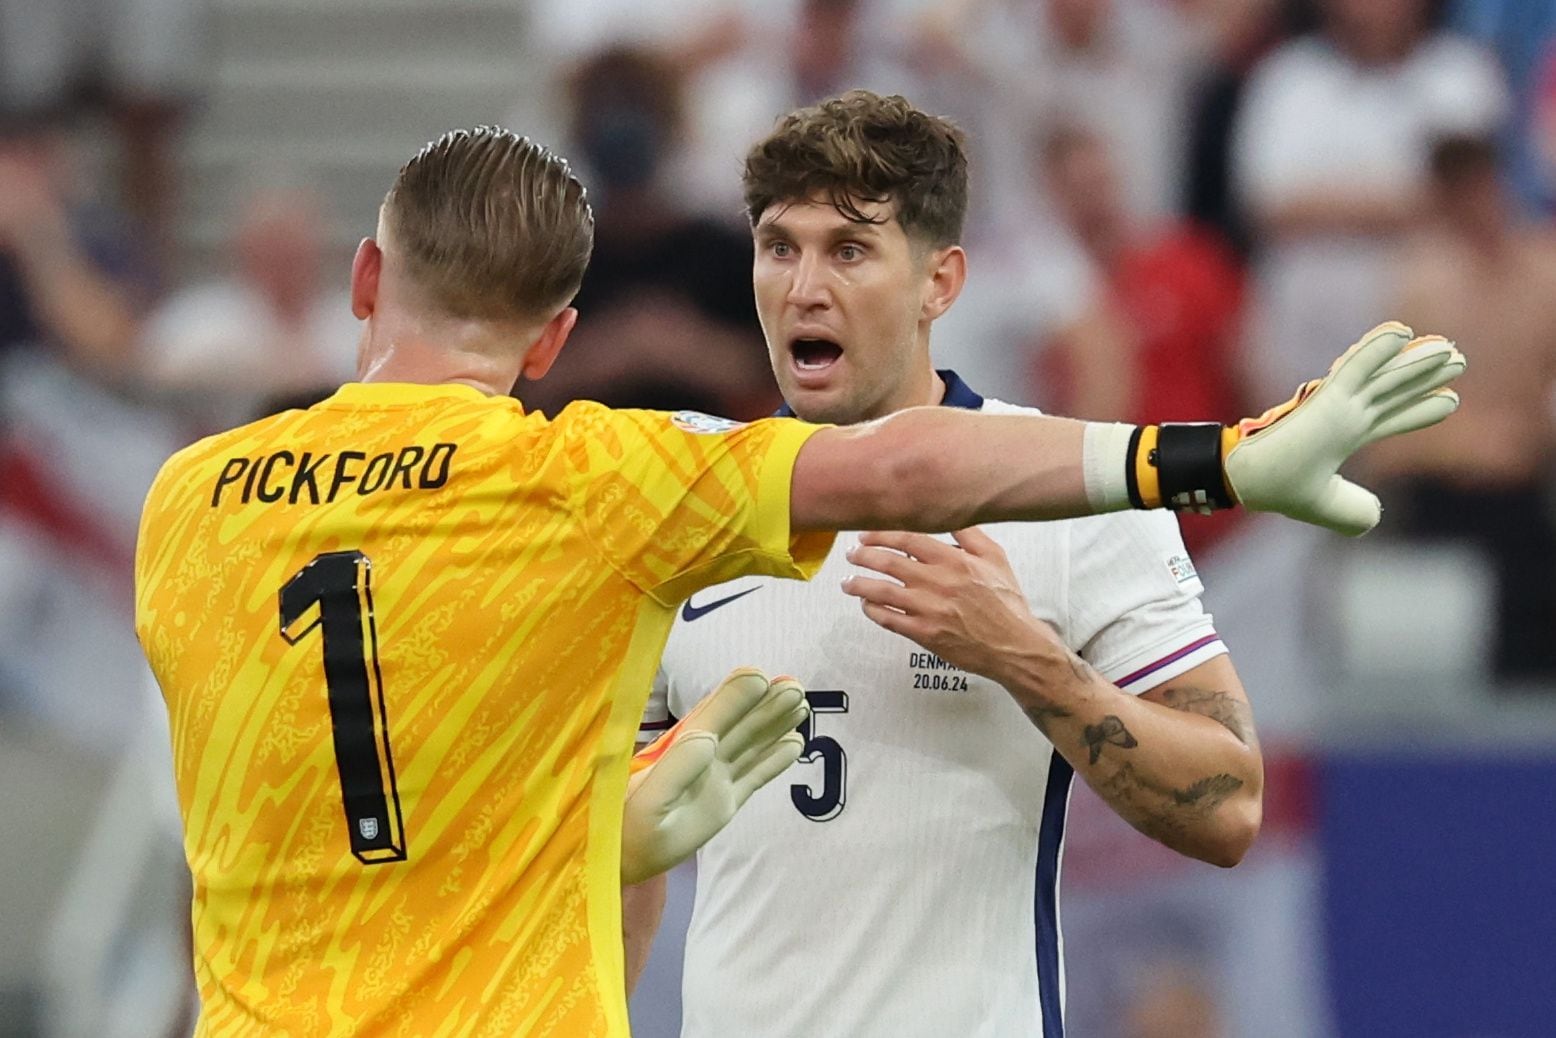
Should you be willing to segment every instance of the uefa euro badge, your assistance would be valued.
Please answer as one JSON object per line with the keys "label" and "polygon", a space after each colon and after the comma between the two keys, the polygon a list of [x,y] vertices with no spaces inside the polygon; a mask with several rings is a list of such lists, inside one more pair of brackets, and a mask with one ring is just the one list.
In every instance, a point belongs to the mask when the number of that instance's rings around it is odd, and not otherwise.
{"label": "uefa euro badge", "polygon": [[695,411],[684,410],[673,413],[670,420],[673,425],[685,432],[706,435],[716,435],[742,428],[746,423],[736,421]]}
{"label": "uefa euro badge", "polygon": [[379,825],[377,817],[364,817],[359,820],[359,830],[363,839],[370,840],[375,839],[379,832]]}

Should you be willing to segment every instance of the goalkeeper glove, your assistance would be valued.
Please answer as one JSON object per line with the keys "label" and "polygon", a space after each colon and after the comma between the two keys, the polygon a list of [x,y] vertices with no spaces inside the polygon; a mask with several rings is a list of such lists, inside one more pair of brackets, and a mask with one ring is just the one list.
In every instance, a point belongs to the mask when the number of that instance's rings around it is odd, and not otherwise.
{"label": "goalkeeper glove", "polygon": [[1413,337],[1411,329],[1391,321],[1373,329],[1335,361],[1326,377],[1304,384],[1290,401],[1231,427],[1190,422],[1139,427],[1133,434],[1126,463],[1127,494],[1134,507],[1162,507],[1206,511],[1240,504],[1249,510],[1274,512],[1353,536],[1367,532],[1381,520],[1381,505],[1374,494],[1340,476],[1337,471],[1352,454],[1374,441],[1437,424],[1458,408],[1458,396],[1445,385],[1464,371],[1465,359],[1451,343],[1439,336]]}
{"label": "goalkeeper glove", "polygon": [[752,793],[786,769],[802,752],[804,741],[795,729],[809,716],[803,689],[791,678],[767,679],[760,671],[744,668],[734,671],[685,718],[633,757],[623,817],[621,878],[624,884],[635,884],[668,870],[688,857],[725,826]]}

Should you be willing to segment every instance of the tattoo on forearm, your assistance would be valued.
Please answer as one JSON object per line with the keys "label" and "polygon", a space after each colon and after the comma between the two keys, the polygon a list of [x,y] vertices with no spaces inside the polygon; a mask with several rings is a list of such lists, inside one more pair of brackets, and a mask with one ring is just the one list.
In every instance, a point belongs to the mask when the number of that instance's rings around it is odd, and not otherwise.
{"label": "tattoo on forearm", "polygon": [[1212,811],[1243,786],[1243,781],[1229,774],[1222,773],[1199,781],[1182,790],[1174,789],[1169,792],[1175,804],[1186,807],[1193,806],[1207,814]]}
{"label": "tattoo on forearm", "polygon": [[1225,691],[1188,686],[1166,689],[1162,696],[1164,704],[1172,709],[1199,714],[1211,718],[1229,730],[1244,745],[1251,748],[1258,746],[1251,708],[1246,702]]}
{"label": "tattoo on forearm", "polygon": [[1176,846],[1189,830],[1180,810],[1174,811],[1164,802],[1159,789],[1141,779],[1133,765],[1125,762],[1108,778],[1093,783],[1097,793],[1129,824],[1146,836],[1170,846]]}
{"label": "tattoo on forearm", "polygon": [[1036,727],[1046,735],[1049,733],[1049,721],[1056,719],[1068,718],[1072,715],[1070,711],[1045,698],[1029,694],[1019,702],[1025,714]]}
{"label": "tattoo on forearm", "polygon": [[1141,776],[1133,764],[1125,761],[1111,775],[1093,781],[1094,789],[1122,817],[1141,833],[1170,847],[1181,846],[1199,824],[1244,786],[1243,781],[1228,774],[1220,774],[1198,781],[1183,789],[1175,789],[1158,785]]}
{"label": "tattoo on forearm", "polygon": [[1139,743],[1116,715],[1106,715],[1098,725],[1086,725],[1083,731],[1083,743],[1089,750],[1089,762],[1093,765],[1097,763],[1104,745],[1111,745],[1124,749],[1134,748]]}

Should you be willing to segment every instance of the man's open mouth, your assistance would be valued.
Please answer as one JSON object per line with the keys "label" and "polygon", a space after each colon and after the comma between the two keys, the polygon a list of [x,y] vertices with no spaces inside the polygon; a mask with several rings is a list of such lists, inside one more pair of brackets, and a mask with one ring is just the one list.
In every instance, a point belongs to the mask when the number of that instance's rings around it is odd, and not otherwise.
{"label": "man's open mouth", "polygon": [[821,371],[830,366],[840,358],[843,351],[837,343],[827,339],[817,338],[797,338],[791,344],[791,353],[796,367],[802,371]]}

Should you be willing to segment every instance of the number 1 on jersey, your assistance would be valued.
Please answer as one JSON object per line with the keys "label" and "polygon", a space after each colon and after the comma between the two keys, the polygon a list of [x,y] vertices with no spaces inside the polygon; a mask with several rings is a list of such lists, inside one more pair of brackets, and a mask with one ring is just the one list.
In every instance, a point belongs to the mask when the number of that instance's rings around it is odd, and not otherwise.
{"label": "number 1 on jersey", "polygon": [[394,769],[390,751],[370,585],[371,562],[366,555],[355,550],[320,554],[290,578],[279,592],[281,636],[294,646],[316,628],[321,629],[324,669],[335,754],[353,856],[366,865],[406,860],[407,854]]}

